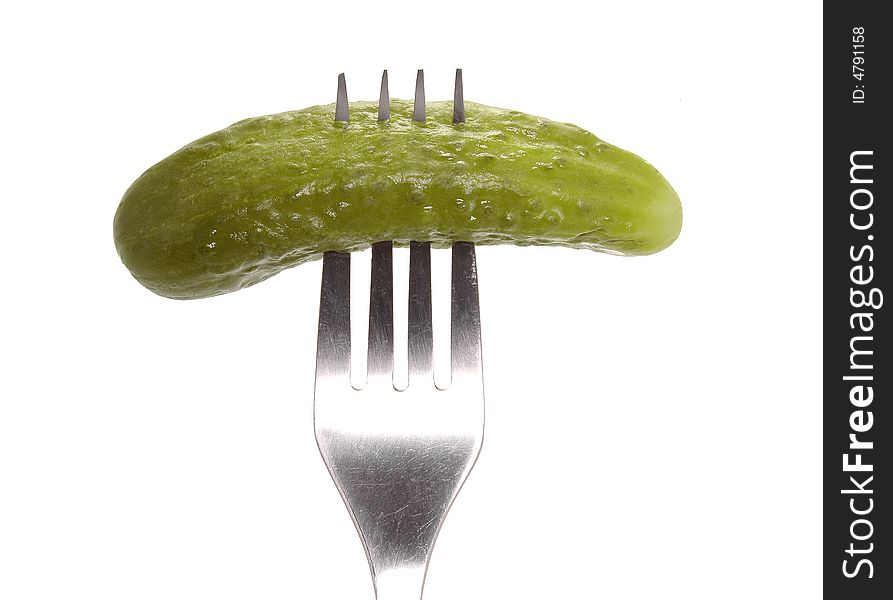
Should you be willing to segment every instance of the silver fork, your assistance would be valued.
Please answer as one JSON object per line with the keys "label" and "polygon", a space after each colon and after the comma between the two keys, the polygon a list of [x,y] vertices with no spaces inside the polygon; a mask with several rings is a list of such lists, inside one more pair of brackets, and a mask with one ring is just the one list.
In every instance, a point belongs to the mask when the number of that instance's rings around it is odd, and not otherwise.
{"label": "silver fork", "polygon": [[[360,392],[350,384],[350,254],[326,252],[323,259],[314,408],[315,435],[322,457],[350,513],[366,551],[378,600],[420,600],[434,543],[448,511],[479,454],[483,436],[484,412],[478,286],[474,244],[460,241],[452,246],[451,324],[451,383],[445,391],[434,387],[430,243],[410,242],[408,353],[409,387],[399,392],[393,386],[394,351],[392,241],[382,241],[372,246],[367,384]],[[335,120],[349,120],[345,80],[339,75]],[[425,121],[423,71],[417,73],[414,121]],[[453,122],[464,122],[461,70],[457,70]],[[383,72],[378,119],[389,119],[387,71]]]}

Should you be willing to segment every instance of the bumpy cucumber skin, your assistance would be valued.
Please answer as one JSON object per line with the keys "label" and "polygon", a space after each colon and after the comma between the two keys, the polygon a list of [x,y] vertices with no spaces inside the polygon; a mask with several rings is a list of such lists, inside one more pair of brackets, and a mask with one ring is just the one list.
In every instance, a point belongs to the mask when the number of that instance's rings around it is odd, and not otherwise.
{"label": "bumpy cucumber skin", "polygon": [[428,102],[426,123],[412,122],[412,101],[391,100],[391,121],[377,122],[377,103],[358,102],[350,104],[350,123],[335,123],[332,104],[245,120],[189,144],[143,173],[124,194],[114,218],[114,239],[122,261],[141,284],[159,295],[180,299],[208,297],[245,288],[330,250],[357,251],[383,240],[433,242],[436,247],[469,240],[478,244],[559,245],[625,255],[648,255],[669,246],[679,234],[683,214],[678,196],[657,170],[637,156],[606,143],[584,129],[509,110],[466,102],[467,124],[453,125],[450,102]]}

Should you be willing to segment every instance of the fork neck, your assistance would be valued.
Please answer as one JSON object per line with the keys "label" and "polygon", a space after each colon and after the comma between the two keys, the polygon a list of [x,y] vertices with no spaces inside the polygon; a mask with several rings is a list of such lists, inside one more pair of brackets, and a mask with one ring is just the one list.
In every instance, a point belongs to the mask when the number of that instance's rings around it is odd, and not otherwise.
{"label": "fork neck", "polygon": [[376,600],[421,600],[427,564],[420,565],[403,566],[396,568],[385,569],[374,574],[374,580],[376,595]]}

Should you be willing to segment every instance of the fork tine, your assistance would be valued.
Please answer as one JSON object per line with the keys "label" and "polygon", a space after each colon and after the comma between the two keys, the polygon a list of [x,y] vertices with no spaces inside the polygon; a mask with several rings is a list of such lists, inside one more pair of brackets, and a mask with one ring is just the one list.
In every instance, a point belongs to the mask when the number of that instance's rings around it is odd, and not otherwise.
{"label": "fork tine", "polygon": [[462,69],[457,67],[455,77],[453,112],[453,124],[465,123],[465,115],[464,96],[462,74]]}
{"label": "fork tine", "polygon": [[378,111],[378,121],[388,121],[390,118],[389,93],[388,84],[388,71],[385,69],[382,74],[380,92]]}
{"label": "fork tine", "polygon": [[425,123],[426,119],[425,99],[424,80],[424,73],[423,69],[419,69],[417,73],[414,102],[413,121]]}
{"label": "fork tine", "polygon": [[317,382],[321,376],[331,377],[338,376],[349,377],[351,356],[350,315],[350,253],[324,252],[317,345]]}
{"label": "fork tine", "polygon": [[338,83],[336,99],[335,121],[347,122],[349,119],[349,108],[346,87],[345,73],[341,73],[338,77]]}
{"label": "fork tine", "polygon": [[481,362],[481,342],[478,282],[474,244],[467,242],[455,242],[452,248],[451,320],[451,359],[452,377],[454,381],[459,377],[465,376],[480,377],[482,367]]}
{"label": "fork tine", "polygon": [[410,383],[415,379],[433,378],[433,339],[432,316],[430,243],[410,242],[409,298],[408,313],[408,367]]}
{"label": "fork tine", "polygon": [[370,382],[374,378],[392,378],[394,361],[393,294],[392,241],[373,243],[372,253],[368,341],[367,378]]}

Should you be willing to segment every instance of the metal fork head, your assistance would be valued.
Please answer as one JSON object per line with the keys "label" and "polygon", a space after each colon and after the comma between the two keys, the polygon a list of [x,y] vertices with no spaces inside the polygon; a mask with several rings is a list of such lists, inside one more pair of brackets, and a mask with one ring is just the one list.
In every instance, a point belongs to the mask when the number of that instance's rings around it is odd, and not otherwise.
{"label": "metal fork head", "polygon": [[322,457],[354,521],[366,551],[378,600],[419,600],[435,539],[448,511],[478,456],[483,437],[484,409],[477,274],[474,244],[459,241],[452,246],[451,303],[451,383],[445,391],[434,386],[430,243],[410,243],[410,277],[408,319],[408,361],[410,376],[408,389],[398,392],[393,385],[394,353],[392,242],[386,241],[373,244],[366,387],[359,391],[350,384],[350,255],[334,252],[324,254],[320,304],[314,410],[315,435]]}
{"label": "metal fork head", "polygon": [[360,392],[350,384],[349,255],[331,252],[324,256],[320,311],[314,415],[316,439],[324,460],[353,519],[366,550],[378,600],[420,599],[427,567],[436,537],[449,509],[477,458],[483,437],[484,411],[477,277],[473,244],[457,242],[453,247],[451,315],[451,385],[445,390],[436,389],[433,378],[429,244],[411,244],[408,344],[411,375],[409,387],[400,393],[393,386],[393,347],[391,242],[373,245],[367,384]]}
{"label": "metal fork head", "polygon": [[[325,252],[323,262],[317,351],[316,390],[331,388],[336,391],[350,385],[351,346],[350,323],[350,253]],[[452,247],[451,290],[451,377],[449,387],[440,392],[482,383],[480,320],[476,259],[474,243],[456,242]],[[373,243],[370,294],[366,390],[378,388],[396,392],[393,381],[394,372],[393,277],[392,242]],[[410,242],[408,318],[408,365],[410,386],[404,395],[413,395],[433,384],[433,340],[431,282],[431,243]]]}

